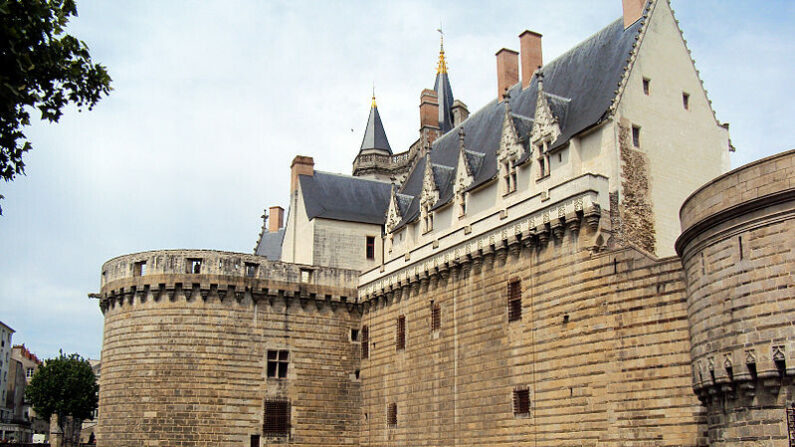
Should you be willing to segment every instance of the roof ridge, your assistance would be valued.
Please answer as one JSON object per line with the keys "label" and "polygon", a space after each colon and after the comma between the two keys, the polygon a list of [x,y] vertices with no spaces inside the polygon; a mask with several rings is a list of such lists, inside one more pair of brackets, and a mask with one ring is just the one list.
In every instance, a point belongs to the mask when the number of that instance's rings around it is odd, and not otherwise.
{"label": "roof ridge", "polygon": [[637,59],[638,53],[646,34],[650,19],[657,4],[657,0],[645,0],[641,22],[636,38],[625,64],[621,79],[618,83],[617,88],[614,92],[614,97],[607,111],[607,116],[613,116],[616,111],[628,83],[631,72]]}

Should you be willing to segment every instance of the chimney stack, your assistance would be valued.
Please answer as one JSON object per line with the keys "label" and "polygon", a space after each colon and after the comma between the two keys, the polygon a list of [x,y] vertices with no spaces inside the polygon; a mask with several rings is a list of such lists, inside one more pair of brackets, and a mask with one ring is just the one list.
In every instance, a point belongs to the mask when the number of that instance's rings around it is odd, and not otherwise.
{"label": "chimney stack", "polygon": [[433,90],[429,89],[424,89],[421,94],[420,115],[420,128],[430,127],[439,128],[439,114],[438,109],[439,109],[437,93]]}
{"label": "chimney stack", "polygon": [[453,103],[451,109],[453,116],[453,127],[457,126],[469,117],[469,112],[466,104],[461,101],[456,99]]}
{"label": "chimney stack", "polygon": [[624,29],[626,29],[642,17],[645,4],[645,0],[622,0],[623,5],[623,9]]}
{"label": "chimney stack", "polygon": [[543,65],[542,50],[542,35],[538,33],[528,30],[526,30],[519,35],[520,40],[522,81],[522,89],[528,88],[532,80],[533,75],[536,70]]}
{"label": "chimney stack", "polygon": [[272,233],[277,232],[283,227],[284,209],[279,206],[273,206],[269,208],[269,214],[268,231]]}
{"label": "chimney stack", "polygon": [[314,162],[312,157],[298,155],[293,160],[291,166],[291,194],[296,193],[298,186],[298,175],[306,175],[313,176],[314,170]]}
{"label": "chimney stack", "polygon": [[513,50],[503,48],[496,53],[497,63],[498,89],[498,102],[502,101],[509,88],[516,84],[519,80],[518,53]]}

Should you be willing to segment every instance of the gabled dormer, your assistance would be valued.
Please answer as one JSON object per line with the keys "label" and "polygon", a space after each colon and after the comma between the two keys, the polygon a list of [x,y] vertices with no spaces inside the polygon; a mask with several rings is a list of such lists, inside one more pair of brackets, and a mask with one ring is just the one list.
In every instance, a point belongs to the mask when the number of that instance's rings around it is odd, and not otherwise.
{"label": "gabled dormer", "polygon": [[467,212],[468,188],[472,185],[485,157],[485,153],[476,152],[467,150],[465,146],[465,132],[463,126],[459,131],[459,150],[454,187],[454,196],[455,206],[458,211],[458,217],[461,218],[465,216]]}
{"label": "gabled dormer", "polygon": [[544,92],[543,87],[543,73],[539,71],[536,75],[537,79],[538,91],[533,125],[531,133],[531,143],[538,165],[538,178],[543,178],[549,175],[550,171],[549,166],[550,166],[549,153],[553,143],[561,135],[560,123],[558,119],[552,111],[551,102],[552,96]]}
{"label": "gabled dormer", "polygon": [[426,156],[422,190],[420,198],[421,223],[422,227],[422,233],[427,233],[433,230],[433,215],[432,208],[439,199],[439,192],[434,175],[433,168],[430,157],[430,153],[427,153]]}
{"label": "gabled dormer", "polygon": [[400,222],[403,216],[398,202],[397,194],[395,186],[393,184],[391,191],[391,195],[385,223],[385,226],[387,233],[391,233]]}
{"label": "gabled dormer", "polygon": [[515,125],[511,109],[510,98],[506,95],[504,103],[504,115],[500,140],[496,155],[501,181],[501,190],[503,195],[509,194],[515,191],[517,186],[517,175],[516,171],[518,162],[524,154],[524,147]]}

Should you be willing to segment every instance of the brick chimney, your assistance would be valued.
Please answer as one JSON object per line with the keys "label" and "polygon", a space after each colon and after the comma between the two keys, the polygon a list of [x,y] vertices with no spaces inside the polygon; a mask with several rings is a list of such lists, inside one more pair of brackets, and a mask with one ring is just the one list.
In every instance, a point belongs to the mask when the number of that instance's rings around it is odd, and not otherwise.
{"label": "brick chimney", "polygon": [[430,89],[424,89],[421,94],[420,115],[420,128],[431,127],[438,128],[439,126],[438,97],[435,91]]}
{"label": "brick chimney", "polygon": [[509,49],[503,48],[496,53],[497,63],[498,91],[498,101],[502,101],[503,97],[507,93],[508,89],[514,85],[519,81],[518,52]]}
{"label": "brick chimney", "polygon": [[283,227],[284,209],[279,206],[273,206],[269,208],[269,223],[268,231],[272,233],[277,231]]}
{"label": "brick chimney", "polygon": [[641,18],[645,4],[645,0],[622,0],[623,6],[623,10],[624,28],[626,29],[634,23]]}
{"label": "brick chimney", "polygon": [[525,89],[530,85],[534,72],[543,65],[542,50],[542,35],[538,33],[528,30],[526,30],[519,35],[520,40],[521,54],[522,88]]}
{"label": "brick chimney", "polygon": [[313,176],[314,172],[314,162],[312,157],[298,155],[293,160],[291,166],[291,194],[297,192],[298,182],[298,175],[306,175]]}

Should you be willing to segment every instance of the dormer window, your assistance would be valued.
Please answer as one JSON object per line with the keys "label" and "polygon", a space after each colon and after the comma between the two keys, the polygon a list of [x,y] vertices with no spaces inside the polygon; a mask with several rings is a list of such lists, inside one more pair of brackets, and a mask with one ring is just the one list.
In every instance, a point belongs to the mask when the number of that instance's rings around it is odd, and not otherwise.
{"label": "dormer window", "polygon": [[427,233],[433,231],[433,213],[430,209],[430,205],[423,205],[422,213],[423,227],[423,233]]}
{"label": "dormer window", "polygon": [[542,179],[550,175],[550,159],[548,151],[549,146],[549,142],[547,140],[543,140],[538,143],[536,147],[538,155],[537,154],[537,159],[539,167],[538,174],[538,180]]}
{"label": "dormer window", "polygon": [[502,161],[502,170],[503,180],[505,195],[509,194],[516,191],[517,177],[516,171],[516,167],[510,159]]}

